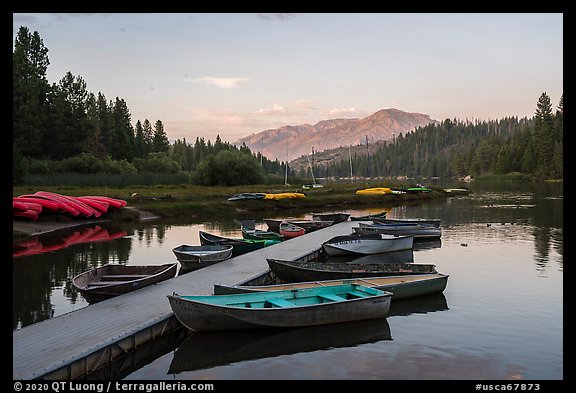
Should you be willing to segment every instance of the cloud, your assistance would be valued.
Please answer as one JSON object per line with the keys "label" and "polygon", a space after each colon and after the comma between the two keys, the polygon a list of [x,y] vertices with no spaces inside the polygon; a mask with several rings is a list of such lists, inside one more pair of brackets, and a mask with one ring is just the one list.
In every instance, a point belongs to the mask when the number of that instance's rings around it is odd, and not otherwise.
{"label": "cloud", "polygon": [[296,15],[292,13],[258,13],[257,16],[259,19],[268,20],[274,20],[272,19],[279,20],[288,20],[292,19],[296,17]]}
{"label": "cloud", "polygon": [[317,108],[312,105],[312,101],[308,99],[302,99],[300,100],[294,101],[293,104],[296,108],[303,110],[316,110],[319,108]]}
{"label": "cloud", "polygon": [[276,104],[274,104],[272,108],[263,108],[259,109],[256,113],[258,114],[269,115],[273,115],[286,114],[286,110],[283,106]]}
{"label": "cloud", "polygon": [[358,113],[357,109],[355,107],[352,107],[348,108],[336,108],[326,111],[325,113],[331,116],[353,115],[357,115]]}
{"label": "cloud", "polygon": [[237,88],[246,84],[252,80],[251,78],[226,78],[209,77],[191,78],[185,78],[186,81],[199,84],[214,86],[225,89],[232,89]]}

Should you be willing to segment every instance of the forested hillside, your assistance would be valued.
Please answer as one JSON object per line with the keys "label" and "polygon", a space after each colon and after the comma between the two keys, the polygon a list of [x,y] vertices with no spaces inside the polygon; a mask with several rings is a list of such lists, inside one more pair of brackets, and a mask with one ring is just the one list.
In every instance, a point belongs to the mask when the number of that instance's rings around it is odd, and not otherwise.
{"label": "forested hillside", "polygon": [[[351,166],[354,176],[379,177],[418,176],[459,177],[468,175],[503,174],[517,172],[536,176],[540,178],[563,178],[563,97],[554,111],[547,93],[543,92],[537,101],[534,118],[526,118],[508,117],[498,120],[475,122],[447,119],[440,124],[430,124],[398,136],[390,143],[382,142],[374,149],[360,149],[369,153],[358,153],[359,149],[351,157],[340,155],[340,159],[315,166],[313,170],[316,177],[349,176]],[[301,171],[301,175],[305,177],[306,171]],[[317,157],[322,160],[321,152]]]}
{"label": "forested hillside", "polygon": [[[31,33],[26,27],[21,27],[16,36],[13,49],[13,185],[24,184],[27,175],[59,175],[65,177],[71,173],[112,175],[156,173],[165,174],[183,174],[176,180],[206,185],[229,185],[283,182],[285,174],[294,177],[294,168],[287,170],[284,162],[270,160],[242,145],[238,147],[221,140],[218,135],[214,142],[196,137],[194,143],[184,140],[169,141],[162,120],[132,119],[127,103],[121,98],[108,99],[102,93],[92,94],[81,76],[67,72],[58,83],[49,84],[45,75],[49,65],[48,50],[38,32]],[[432,123],[395,136],[393,141],[374,144],[368,154],[356,153],[350,156],[340,154],[339,159],[328,159],[313,167],[315,177],[350,176],[352,166],[354,176],[380,177],[417,176],[442,177],[520,172],[542,178],[563,178],[563,99],[554,107],[545,91],[537,100],[533,118],[508,117],[499,120],[479,121],[445,120],[439,124]],[[307,169],[295,174],[308,178]]]}

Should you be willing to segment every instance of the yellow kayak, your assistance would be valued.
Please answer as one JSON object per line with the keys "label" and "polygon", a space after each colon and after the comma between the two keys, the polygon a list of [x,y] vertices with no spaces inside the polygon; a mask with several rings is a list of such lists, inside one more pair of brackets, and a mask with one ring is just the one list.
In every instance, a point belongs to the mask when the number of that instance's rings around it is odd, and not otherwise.
{"label": "yellow kayak", "polygon": [[381,187],[377,188],[372,188],[364,189],[356,191],[357,196],[358,195],[377,195],[392,194],[393,192],[390,188],[386,188]]}
{"label": "yellow kayak", "polygon": [[278,193],[274,194],[265,194],[264,199],[270,200],[291,199],[305,198],[305,195],[301,193]]}

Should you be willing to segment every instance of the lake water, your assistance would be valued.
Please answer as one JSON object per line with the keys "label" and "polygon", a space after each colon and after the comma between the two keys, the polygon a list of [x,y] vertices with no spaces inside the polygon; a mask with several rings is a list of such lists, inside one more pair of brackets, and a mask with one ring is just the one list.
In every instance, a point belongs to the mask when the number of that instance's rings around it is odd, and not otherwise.
{"label": "lake water", "polygon": [[[303,380],[357,379],[363,380],[562,380],[564,376],[563,284],[563,184],[471,183],[471,194],[417,205],[345,211],[359,215],[387,210],[390,217],[442,218],[442,241],[430,247],[414,250],[414,263],[434,263],[439,272],[450,275],[444,294],[393,302],[389,316],[385,319],[302,329],[217,333],[179,331],[154,344],[135,366],[122,368],[114,374],[96,376],[130,380]],[[230,220],[210,223],[150,221],[136,224],[100,224],[28,239],[27,247],[14,248],[13,269],[13,329],[86,307],[87,303],[71,285],[71,277],[93,267],[108,263],[123,263],[135,265],[153,265],[176,261],[171,249],[182,244],[199,244],[198,229],[234,237],[241,237],[239,220]],[[103,234],[98,242],[72,242],[88,235]],[[36,250],[34,255],[25,255],[27,249]]]}

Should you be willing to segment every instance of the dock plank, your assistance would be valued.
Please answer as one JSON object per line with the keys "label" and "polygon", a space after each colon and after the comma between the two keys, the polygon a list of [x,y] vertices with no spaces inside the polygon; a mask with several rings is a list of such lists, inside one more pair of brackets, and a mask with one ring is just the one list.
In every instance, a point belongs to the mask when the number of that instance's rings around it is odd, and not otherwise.
{"label": "dock plank", "polygon": [[166,296],[174,292],[184,295],[190,294],[203,295],[213,294],[213,284],[234,285],[268,270],[266,258],[285,259],[295,259],[321,247],[321,243],[335,236],[352,233],[352,227],[356,222],[347,221],[249,253],[235,257],[135,291],[88,306],[78,310],[13,331],[13,380],[36,379],[67,365],[152,325],[166,320],[172,316],[172,311]]}

